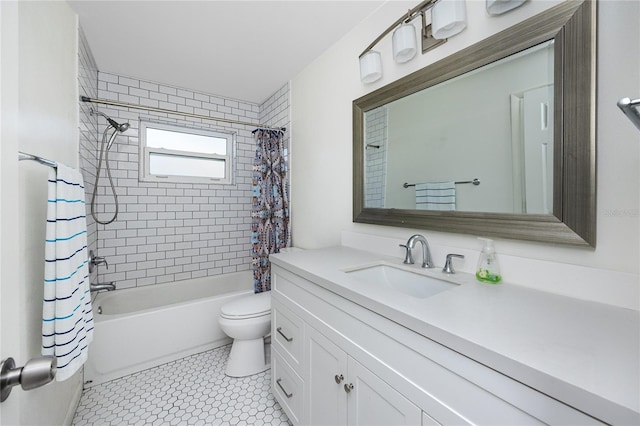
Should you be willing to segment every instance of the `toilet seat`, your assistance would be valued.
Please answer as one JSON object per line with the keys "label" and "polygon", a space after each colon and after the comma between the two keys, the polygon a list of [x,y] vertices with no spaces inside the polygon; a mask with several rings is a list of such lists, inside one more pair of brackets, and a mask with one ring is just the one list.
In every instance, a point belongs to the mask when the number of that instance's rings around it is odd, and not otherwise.
{"label": "toilet seat", "polygon": [[237,320],[262,317],[263,316],[270,315],[271,307],[271,300],[269,292],[261,292],[263,293],[251,294],[242,296],[231,302],[222,306],[220,316],[223,318],[231,320]]}

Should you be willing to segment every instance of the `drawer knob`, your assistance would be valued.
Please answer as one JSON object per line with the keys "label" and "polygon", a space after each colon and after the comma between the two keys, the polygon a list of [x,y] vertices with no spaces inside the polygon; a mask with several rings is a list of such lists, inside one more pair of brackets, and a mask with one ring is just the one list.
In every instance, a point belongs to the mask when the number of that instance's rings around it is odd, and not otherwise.
{"label": "drawer knob", "polygon": [[346,393],[350,393],[354,388],[354,386],[351,382],[350,384],[346,384],[344,385],[344,389]]}
{"label": "drawer knob", "polygon": [[288,393],[285,389],[281,383],[282,379],[280,378],[276,380],[277,385],[278,385],[284,394],[288,399],[292,397],[293,395],[293,393]]}
{"label": "drawer knob", "polygon": [[291,342],[293,339],[292,337],[290,338],[285,335],[282,330],[282,327],[278,327],[276,330],[287,342]]}
{"label": "drawer knob", "polygon": [[337,384],[339,384],[344,380],[344,376],[341,374],[339,375],[335,375],[335,380]]}

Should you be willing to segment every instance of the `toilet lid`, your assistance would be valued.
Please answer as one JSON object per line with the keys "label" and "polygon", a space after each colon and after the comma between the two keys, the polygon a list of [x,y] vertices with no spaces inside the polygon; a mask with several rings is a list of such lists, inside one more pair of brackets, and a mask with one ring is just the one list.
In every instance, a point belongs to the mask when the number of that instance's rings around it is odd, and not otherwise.
{"label": "toilet lid", "polygon": [[221,315],[227,318],[239,319],[255,317],[270,314],[271,302],[270,292],[263,292],[261,293],[244,295],[237,298],[233,301],[222,306],[221,311]]}

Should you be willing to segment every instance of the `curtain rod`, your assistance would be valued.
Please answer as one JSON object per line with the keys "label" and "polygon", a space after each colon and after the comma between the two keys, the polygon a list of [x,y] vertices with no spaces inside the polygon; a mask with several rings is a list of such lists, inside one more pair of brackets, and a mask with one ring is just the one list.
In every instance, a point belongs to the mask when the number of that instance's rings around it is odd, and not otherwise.
{"label": "curtain rod", "polygon": [[18,152],[18,159],[19,161],[30,160],[35,161],[39,163],[53,168],[57,168],[57,162],[50,160],[37,156],[19,151]]}
{"label": "curtain rod", "polygon": [[286,128],[283,127],[279,128],[270,127],[255,123],[229,119],[212,117],[198,114],[187,113],[183,112],[160,108],[138,105],[127,103],[83,96],[81,96],[81,101],[100,104],[123,107],[141,110],[172,114],[201,119],[217,121],[227,123],[244,125],[257,127],[258,129],[274,130],[285,132]]}

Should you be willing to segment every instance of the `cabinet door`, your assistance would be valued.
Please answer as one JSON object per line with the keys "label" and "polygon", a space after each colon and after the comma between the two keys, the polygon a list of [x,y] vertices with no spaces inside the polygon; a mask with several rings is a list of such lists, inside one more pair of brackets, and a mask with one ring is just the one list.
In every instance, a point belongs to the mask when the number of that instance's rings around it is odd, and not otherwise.
{"label": "cabinet door", "polygon": [[347,375],[347,354],[312,327],[307,327],[306,331],[307,359],[307,369],[308,375],[305,379],[307,406],[306,414],[309,425],[329,425],[334,426],[346,424],[347,399],[344,386]]}
{"label": "cabinet door", "polygon": [[348,425],[372,426],[403,425],[421,425],[422,412],[419,408],[353,358],[349,357],[348,362],[349,377],[347,386],[354,385],[348,395]]}

